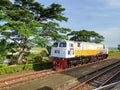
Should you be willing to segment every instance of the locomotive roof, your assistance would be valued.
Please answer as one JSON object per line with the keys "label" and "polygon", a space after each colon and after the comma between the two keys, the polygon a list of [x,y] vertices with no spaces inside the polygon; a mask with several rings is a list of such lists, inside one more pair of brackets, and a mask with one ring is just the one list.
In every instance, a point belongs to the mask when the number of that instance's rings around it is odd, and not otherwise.
{"label": "locomotive roof", "polygon": [[59,42],[67,42],[80,43],[85,43],[88,44],[86,43],[90,44],[94,44],[105,45],[101,43],[88,42],[81,41],[77,41],[67,40],[63,40]]}

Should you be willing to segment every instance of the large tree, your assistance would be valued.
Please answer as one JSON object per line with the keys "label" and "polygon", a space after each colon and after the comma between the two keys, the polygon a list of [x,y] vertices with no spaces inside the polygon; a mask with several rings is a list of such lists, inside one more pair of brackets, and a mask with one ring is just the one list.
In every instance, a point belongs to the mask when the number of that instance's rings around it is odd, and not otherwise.
{"label": "large tree", "polygon": [[6,59],[7,49],[6,51],[7,45],[7,43],[5,39],[1,39],[3,40],[0,40],[0,60],[2,60]]}
{"label": "large tree", "polygon": [[120,45],[119,43],[117,48],[120,52]]}
{"label": "large tree", "polygon": [[79,31],[73,31],[67,35],[70,36],[70,40],[78,41],[91,42],[99,43],[103,41],[104,39],[104,37],[94,31],[81,30]]}
{"label": "large tree", "polygon": [[38,45],[45,46],[48,42],[50,40],[57,40],[65,38],[68,38],[63,34],[66,33],[71,30],[67,28],[61,28],[58,23],[54,22],[57,21],[67,21],[68,18],[64,17],[62,12],[65,10],[60,4],[52,4],[48,7],[45,7],[39,3],[34,1],[35,0],[14,0],[14,3],[8,0],[0,0],[0,21],[4,22],[4,24],[0,26],[1,35],[7,40],[9,39],[10,40],[16,44],[19,48],[19,52],[18,63],[21,64],[22,64],[22,59],[25,53],[29,50],[31,45],[33,45],[33,43]]}

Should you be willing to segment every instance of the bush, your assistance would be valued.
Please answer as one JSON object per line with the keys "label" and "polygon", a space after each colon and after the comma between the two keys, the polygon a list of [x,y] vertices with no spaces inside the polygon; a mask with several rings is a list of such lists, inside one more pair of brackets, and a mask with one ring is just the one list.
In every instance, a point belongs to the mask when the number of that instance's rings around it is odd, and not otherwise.
{"label": "bush", "polygon": [[1,68],[0,69],[0,74],[7,74],[17,72],[23,71],[23,65],[18,65],[20,66],[17,65],[15,66],[9,66]]}
{"label": "bush", "polygon": [[27,63],[32,63],[41,62],[42,60],[42,55],[41,57],[40,53],[35,54],[37,53],[31,53],[27,56],[26,57]]}
{"label": "bush", "polygon": [[26,70],[32,70],[33,68],[33,64],[26,64],[23,69]]}
{"label": "bush", "polygon": [[0,76],[2,74],[6,74],[18,72],[26,70],[40,70],[47,69],[52,67],[52,62],[48,61],[50,62],[43,62],[31,64],[20,65],[8,66],[1,68],[0,69]]}
{"label": "bush", "polygon": [[4,64],[0,64],[0,68],[6,67],[8,65]]}
{"label": "bush", "polygon": [[52,67],[52,62],[48,61],[49,62],[45,62],[37,63],[33,64],[33,69],[36,70],[40,70],[47,69]]}
{"label": "bush", "polygon": [[48,51],[44,50],[39,54],[43,57],[47,57],[47,52]]}
{"label": "bush", "polygon": [[120,52],[117,50],[112,50],[110,51],[109,52],[109,56],[115,56],[120,55]]}

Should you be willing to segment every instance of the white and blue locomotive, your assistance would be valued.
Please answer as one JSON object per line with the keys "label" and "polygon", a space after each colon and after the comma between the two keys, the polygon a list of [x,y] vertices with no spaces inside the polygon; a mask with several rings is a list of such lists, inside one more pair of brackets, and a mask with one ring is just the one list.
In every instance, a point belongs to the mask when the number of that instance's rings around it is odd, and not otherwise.
{"label": "white and blue locomotive", "polygon": [[78,42],[66,40],[62,41],[54,43],[54,44],[51,50],[51,55],[52,59],[53,69],[58,70],[66,68],[71,66],[74,65],[87,63],[99,60],[102,60],[108,57],[108,48],[103,44],[98,43],[82,42]]}

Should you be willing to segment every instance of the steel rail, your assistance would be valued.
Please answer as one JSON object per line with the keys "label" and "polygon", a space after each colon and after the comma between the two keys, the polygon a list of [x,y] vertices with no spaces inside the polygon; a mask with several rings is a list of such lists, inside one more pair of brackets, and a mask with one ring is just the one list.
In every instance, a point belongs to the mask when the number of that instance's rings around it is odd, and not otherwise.
{"label": "steel rail", "polygon": [[36,72],[23,75],[15,76],[17,77],[5,78],[0,80],[0,88],[2,88],[14,85],[20,83],[21,83],[32,80],[42,77],[49,76],[47,75],[53,74],[56,72],[52,70],[42,70],[44,71],[40,71]]}
{"label": "steel rail", "polygon": [[[99,74],[98,74],[94,77],[84,82],[73,87],[71,90],[79,90],[77,89],[82,88],[87,85],[91,82],[98,78],[99,77],[105,74],[111,70],[114,69],[118,68],[119,71],[120,67],[120,63],[118,63],[118,64],[110,68]],[[117,74],[111,75],[113,76],[109,78],[109,80],[107,78],[106,82],[102,83],[104,84],[98,85],[101,86],[105,84],[114,77],[114,76],[118,74],[117,70],[116,73]],[[118,67],[119,65],[119,69]]]}
{"label": "steel rail", "polygon": [[54,71],[51,69],[44,70],[40,71],[34,72],[29,73],[16,76],[14,76],[7,78],[0,79],[0,88],[8,87],[13,85],[25,82],[32,80],[38,79],[38,78],[47,76],[53,74],[58,73],[56,72],[61,72],[74,69],[77,68],[83,67],[88,65],[95,64],[106,61],[108,59],[103,59],[105,60],[100,60],[98,61],[85,64],[76,66],[74,67],[69,68],[59,71]]}

